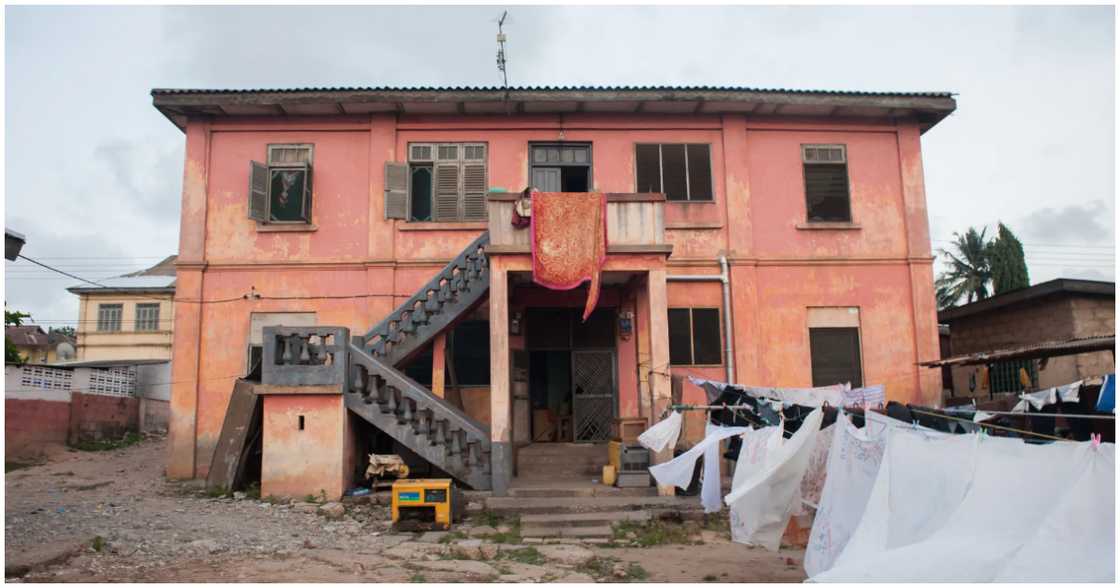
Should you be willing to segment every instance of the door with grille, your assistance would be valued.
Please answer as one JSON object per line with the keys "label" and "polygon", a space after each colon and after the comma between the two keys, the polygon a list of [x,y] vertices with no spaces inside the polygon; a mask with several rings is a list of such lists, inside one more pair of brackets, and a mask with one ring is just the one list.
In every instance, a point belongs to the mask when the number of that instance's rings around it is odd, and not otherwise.
{"label": "door with grille", "polygon": [[607,350],[572,350],[573,419],[574,441],[606,441],[610,439],[611,429],[617,406],[616,398],[615,363],[614,352]]}

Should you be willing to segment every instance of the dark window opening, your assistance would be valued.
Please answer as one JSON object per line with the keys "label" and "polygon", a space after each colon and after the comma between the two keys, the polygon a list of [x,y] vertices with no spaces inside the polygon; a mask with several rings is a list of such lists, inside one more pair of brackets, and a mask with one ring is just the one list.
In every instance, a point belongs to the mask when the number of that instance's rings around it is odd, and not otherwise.
{"label": "dark window opening", "polygon": [[464,386],[484,386],[490,384],[490,364],[489,321],[466,321],[456,326],[452,333],[452,341],[453,363],[457,385]]}
{"label": "dark window opening", "polygon": [[301,432],[305,429],[305,419],[304,415],[299,415],[298,420],[298,428]]}
{"label": "dark window opening", "polygon": [[589,192],[588,175],[589,168],[583,167],[566,167],[561,169],[561,192]]}
{"label": "dark window opening", "polygon": [[411,169],[411,194],[410,200],[411,204],[410,221],[432,221],[432,165],[413,165]]}
{"label": "dark window opening", "polygon": [[860,351],[859,329],[852,327],[830,327],[826,328],[809,328],[812,371],[812,383],[813,387],[849,383],[854,388],[862,387],[862,371]]}
{"label": "dark window opening", "polygon": [[805,188],[807,208],[807,217],[810,222],[851,222],[849,181],[846,157],[846,148],[841,145],[823,146],[803,146],[802,151]]}
{"label": "dark window opening", "polygon": [[710,160],[710,147],[705,144],[637,144],[636,149],[636,188],[638,192],[657,192],[664,193],[668,201],[709,201],[713,200]]}
{"label": "dark window opening", "polygon": [[530,175],[533,186],[542,192],[588,192],[592,189],[591,172],[591,144],[565,144],[534,144],[530,146]]}
{"label": "dark window opening", "polygon": [[248,349],[247,379],[256,381],[260,381],[263,358],[263,345],[250,345]]}
{"label": "dark window opening", "polygon": [[668,324],[669,329],[670,361],[671,365],[719,365],[722,361],[722,342],[720,338],[719,310],[708,308],[669,309]]}

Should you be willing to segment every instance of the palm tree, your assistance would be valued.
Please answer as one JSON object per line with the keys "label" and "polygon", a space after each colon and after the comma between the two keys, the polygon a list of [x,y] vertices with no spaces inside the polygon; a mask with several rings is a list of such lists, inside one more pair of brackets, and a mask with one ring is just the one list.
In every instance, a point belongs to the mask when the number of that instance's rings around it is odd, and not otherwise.
{"label": "palm tree", "polygon": [[963,235],[953,232],[953,242],[950,248],[954,250],[939,249],[939,253],[947,258],[951,269],[940,274],[935,283],[938,307],[943,309],[952,306],[963,298],[968,303],[984,299],[989,295],[988,285],[992,277],[988,253],[989,244],[986,239],[986,227],[979,232],[971,227]]}

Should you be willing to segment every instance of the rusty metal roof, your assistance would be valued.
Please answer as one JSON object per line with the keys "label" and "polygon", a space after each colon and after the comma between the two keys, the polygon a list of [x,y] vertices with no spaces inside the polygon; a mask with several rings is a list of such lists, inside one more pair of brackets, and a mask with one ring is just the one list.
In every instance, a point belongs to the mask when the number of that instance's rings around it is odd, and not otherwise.
{"label": "rusty metal roof", "polygon": [[622,92],[645,91],[672,92],[745,92],[787,94],[809,94],[863,96],[944,97],[953,97],[953,93],[945,91],[917,91],[913,92],[770,88],[759,88],[739,86],[665,86],[651,85],[647,86],[517,86],[506,88],[495,86],[421,86],[403,87],[381,86],[332,86],[295,88],[197,89],[156,88],[151,90],[151,95],[184,94],[239,94],[264,93],[345,92],[560,92]]}
{"label": "rusty metal roof", "polygon": [[520,86],[511,88],[454,86],[386,87],[320,87],[265,89],[152,89],[153,105],[183,130],[190,118],[317,116],[388,114],[411,115],[483,115],[592,113],[660,115],[694,115],[739,114],[754,117],[832,117],[850,120],[916,120],[924,132],[957,109],[952,92],[902,92],[761,88],[726,86]]}
{"label": "rusty metal roof", "polygon": [[1115,297],[1115,282],[1064,278],[1059,278],[1028,287],[1003,293],[974,302],[941,310],[938,314],[938,322],[951,324],[956,320],[1024,303],[1036,303],[1042,298],[1061,295],[1070,296],[1094,296]]}
{"label": "rusty metal roof", "polygon": [[1063,341],[1047,341],[1016,348],[990,351],[957,356],[934,361],[922,362],[918,365],[926,367],[938,367],[956,365],[978,365],[1018,359],[1036,359],[1071,355],[1101,351],[1115,351],[1115,335],[1105,335],[1070,339]]}

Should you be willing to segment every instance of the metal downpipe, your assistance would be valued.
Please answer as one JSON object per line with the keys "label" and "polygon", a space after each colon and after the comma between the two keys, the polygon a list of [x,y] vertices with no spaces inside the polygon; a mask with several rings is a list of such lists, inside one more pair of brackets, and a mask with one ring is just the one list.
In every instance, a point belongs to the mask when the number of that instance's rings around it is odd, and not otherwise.
{"label": "metal downpipe", "polygon": [[719,260],[722,273],[715,275],[706,274],[696,275],[666,275],[667,281],[695,282],[708,281],[720,281],[722,286],[722,300],[724,324],[725,373],[728,383],[735,383],[734,354],[733,346],[730,292],[729,266],[725,255],[721,255]]}

